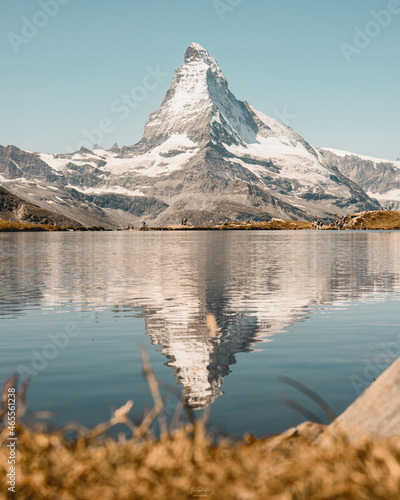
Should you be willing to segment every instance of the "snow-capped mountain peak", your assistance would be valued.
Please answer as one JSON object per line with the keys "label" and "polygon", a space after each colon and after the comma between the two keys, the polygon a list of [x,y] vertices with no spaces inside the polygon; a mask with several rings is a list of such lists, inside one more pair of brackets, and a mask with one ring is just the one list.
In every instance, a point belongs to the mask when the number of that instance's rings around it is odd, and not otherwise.
{"label": "snow-capped mountain peak", "polygon": [[[370,198],[357,183],[351,181],[326,152],[314,148],[291,128],[258,111],[248,103],[239,101],[229,89],[227,80],[216,60],[199,44],[193,43],[186,50],[183,63],[178,69],[159,109],[149,116],[141,142],[129,147],[114,146],[109,152],[95,147],[93,151],[83,150],[71,154],[49,155],[23,152],[17,148],[0,148],[0,179],[22,197],[30,201],[44,204],[43,199],[54,210],[57,205],[62,213],[86,223],[89,206],[92,211],[90,220],[108,221],[112,217],[124,223],[136,223],[145,219],[151,224],[160,225],[179,222],[185,216],[194,224],[210,225],[229,220],[263,220],[278,217],[302,219],[318,216],[327,219],[335,214],[379,208],[379,204]],[[74,215],[79,210],[82,217]]]}
{"label": "snow-capped mountain peak", "polygon": [[184,64],[195,64],[202,63],[206,64],[211,72],[222,79],[226,84],[226,80],[224,76],[222,71],[217,62],[201,45],[197,43],[192,43],[187,49],[185,53],[184,60]]}
{"label": "snow-capped mountain peak", "polygon": [[259,112],[248,103],[239,101],[228,88],[228,83],[217,61],[199,44],[193,42],[186,51],[183,64],[177,69],[172,83],[159,109],[150,116],[146,124],[143,142],[146,149],[165,143],[171,136],[186,136],[197,145],[208,143],[235,146],[253,150],[252,146],[258,146],[258,154],[269,145],[270,151],[289,152],[296,148],[298,154],[317,157],[315,150],[302,138],[290,128]]}
{"label": "snow-capped mountain peak", "polygon": [[183,64],[176,70],[174,79],[159,109],[149,117],[145,127],[145,131],[143,140],[146,147],[150,145],[158,145],[166,141],[170,136],[186,134],[190,140],[198,144],[205,143],[211,141],[218,142],[222,140],[228,144],[243,144],[247,142],[255,142],[256,138],[257,128],[252,117],[244,103],[237,100],[229,90],[227,81],[220,67],[214,58],[200,44],[192,43],[186,51]]}

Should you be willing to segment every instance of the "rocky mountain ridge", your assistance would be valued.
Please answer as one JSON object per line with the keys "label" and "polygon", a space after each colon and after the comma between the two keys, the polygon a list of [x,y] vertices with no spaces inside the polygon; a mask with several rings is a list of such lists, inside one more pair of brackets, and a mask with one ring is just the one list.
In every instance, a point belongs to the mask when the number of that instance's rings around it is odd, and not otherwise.
{"label": "rocky mountain ridge", "polygon": [[319,151],[329,164],[335,167],[344,175],[360,186],[370,197],[378,200],[382,206],[396,209],[400,209],[400,159],[394,162],[392,161],[359,155],[353,153],[331,149],[321,149]]}

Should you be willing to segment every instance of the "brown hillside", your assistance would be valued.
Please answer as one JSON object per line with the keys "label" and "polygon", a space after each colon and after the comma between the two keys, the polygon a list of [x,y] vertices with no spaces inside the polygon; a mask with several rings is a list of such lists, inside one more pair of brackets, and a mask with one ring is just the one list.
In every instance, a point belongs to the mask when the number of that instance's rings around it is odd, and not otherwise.
{"label": "brown hillside", "polygon": [[0,218],[7,221],[20,222],[34,224],[80,227],[82,225],[76,221],[58,213],[49,210],[43,209],[36,205],[27,202],[0,186]]}
{"label": "brown hillside", "polygon": [[344,225],[350,229],[388,230],[400,230],[400,212],[391,210],[384,210],[380,211],[369,211],[346,215],[344,222]]}

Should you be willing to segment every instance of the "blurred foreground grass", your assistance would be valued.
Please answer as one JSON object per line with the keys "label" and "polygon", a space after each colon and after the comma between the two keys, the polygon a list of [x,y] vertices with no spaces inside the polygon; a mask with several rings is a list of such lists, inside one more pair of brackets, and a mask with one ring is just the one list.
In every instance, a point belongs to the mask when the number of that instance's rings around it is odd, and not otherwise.
{"label": "blurred foreground grass", "polygon": [[[77,424],[51,431],[38,427],[28,427],[24,422],[26,383],[17,391],[17,478],[15,495],[9,495],[6,476],[9,471],[7,440],[9,433],[6,423],[7,390],[17,386],[17,378],[10,379],[4,388],[0,413],[0,499],[12,498],[54,500],[169,499],[173,500],[193,498],[251,500],[256,499],[308,499],[373,499],[398,500],[400,496],[400,437],[382,441],[360,440],[351,442],[344,436],[333,436],[328,427],[320,424],[305,423],[278,436],[256,439],[247,434],[240,441],[208,433],[206,419],[196,420],[189,414],[189,420],[179,425],[181,412],[185,410],[182,397],[178,403],[176,412],[168,427],[157,382],[147,359],[144,359],[144,368],[154,400],[154,407],[146,413],[138,424],[134,423],[129,415],[133,405],[131,401],[113,413],[110,421],[99,425],[93,430],[85,430]],[[127,425],[133,436],[128,439],[122,433],[117,440],[106,434],[109,429],[120,424]],[[159,437],[151,429],[156,419]],[[74,439],[65,437],[70,432],[76,433]]]}

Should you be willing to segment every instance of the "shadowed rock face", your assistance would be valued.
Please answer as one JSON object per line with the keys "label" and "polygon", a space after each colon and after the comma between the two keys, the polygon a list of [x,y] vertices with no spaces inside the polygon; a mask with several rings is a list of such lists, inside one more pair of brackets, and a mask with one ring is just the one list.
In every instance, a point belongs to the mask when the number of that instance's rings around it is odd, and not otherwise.
{"label": "shadowed rock face", "polygon": [[359,185],[348,178],[338,167],[293,130],[258,111],[247,102],[239,101],[229,89],[227,80],[215,59],[199,44],[194,43],[189,46],[159,109],[150,115],[146,123],[143,138],[138,144],[128,147],[115,146],[107,152],[95,145],[93,151],[83,148],[75,153],[54,155],[23,152],[12,145],[0,149],[0,175],[5,186],[25,199],[48,209],[54,209],[87,225],[99,224],[109,227],[130,224],[139,225],[145,217],[148,224],[159,225],[176,223],[186,216],[192,224],[210,225],[235,220],[282,218],[309,219],[315,216],[326,219],[333,215],[379,208],[379,203],[368,196]]}
{"label": "shadowed rock face", "polygon": [[0,146],[0,174],[4,176],[8,179],[18,179],[20,178],[42,180],[51,183],[59,181],[59,175],[36,154],[24,151],[12,145],[6,147]]}

